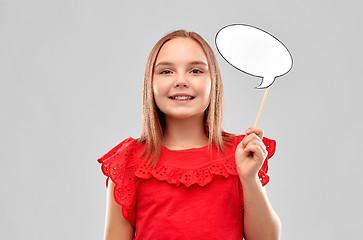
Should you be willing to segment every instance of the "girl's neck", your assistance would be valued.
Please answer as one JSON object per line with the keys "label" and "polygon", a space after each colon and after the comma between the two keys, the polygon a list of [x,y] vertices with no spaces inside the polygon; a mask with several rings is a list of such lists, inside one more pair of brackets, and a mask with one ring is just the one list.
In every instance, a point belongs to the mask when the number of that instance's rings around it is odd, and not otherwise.
{"label": "girl's neck", "polygon": [[208,138],[205,132],[204,127],[204,116],[202,115],[191,118],[185,119],[180,119],[168,118],[166,115],[165,121],[165,125],[166,123],[163,140],[163,145],[168,148],[174,150],[182,150],[184,149],[202,147],[208,145]]}

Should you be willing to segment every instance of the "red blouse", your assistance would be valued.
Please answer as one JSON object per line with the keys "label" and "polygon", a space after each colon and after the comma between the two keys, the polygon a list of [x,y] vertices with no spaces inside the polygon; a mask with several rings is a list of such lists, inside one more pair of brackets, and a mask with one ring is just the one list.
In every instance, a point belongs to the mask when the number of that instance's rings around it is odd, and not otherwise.
{"label": "red blouse", "polygon": [[[244,135],[239,136],[232,136],[235,140],[226,150],[226,154],[220,154],[213,144],[211,153],[208,146],[183,150],[173,150],[163,147],[160,158],[156,167],[152,168],[148,166],[138,157],[143,149],[143,144],[137,144],[133,138],[126,138],[97,161],[102,164],[102,172],[107,176],[106,187],[110,177],[115,184],[114,197],[116,202],[122,206],[122,213],[125,219],[129,220],[135,228],[135,240],[182,239],[216,239],[243,240],[243,200],[242,189],[235,163],[235,150],[239,142],[243,139]],[[269,181],[268,170],[268,161],[275,152],[276,141],[263,137],[263,142],[266,146],[268,153],[267,157],[258,173],[263,187]]]}

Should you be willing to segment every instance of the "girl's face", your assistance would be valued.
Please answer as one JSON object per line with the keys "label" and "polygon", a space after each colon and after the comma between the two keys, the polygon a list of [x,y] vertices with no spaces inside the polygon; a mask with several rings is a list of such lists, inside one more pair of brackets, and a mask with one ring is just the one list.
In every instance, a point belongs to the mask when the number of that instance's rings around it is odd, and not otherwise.
{"label": "girl's face", "polygon": [[181,37],[170,40],[164,44],[160,50],[155,63],[153,78],[153,84],[154,98],[157,106],[165,115],[165,119],[172,118],[184,119],[193,117],[204,116],[204,110],[208,107],[210,100],[211,80],[210,73],[206,56],[202,48],[194,39]]}

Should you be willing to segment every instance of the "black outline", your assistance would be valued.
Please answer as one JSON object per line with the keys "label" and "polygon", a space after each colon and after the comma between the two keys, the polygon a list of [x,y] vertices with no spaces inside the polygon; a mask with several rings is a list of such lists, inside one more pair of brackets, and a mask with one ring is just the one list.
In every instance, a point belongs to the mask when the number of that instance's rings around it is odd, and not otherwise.
{"label": "black outline", "polygon": [[[235,23],[237,24],[230,24],[223,27],[219,29],[215,36],[214,43],[215,41],[215,45],[219,53],[225,61],[231,65],[233,67],[242,72],[251,76],[262,78],[261,83],[259,84],[260,85],[254,88],[258,89],[264,89],[269,87],[273,84],[277,77],[280,77],[286,74],[292,69],[293,63],[294,62],[291,54],[289,50],[284,43],[283,43],[278,39],[274,36],[266,31],[254,26],[246,24],[241,24]],[[275,77],[271,84],[266,87],[261,88],[257,88],[262,85],[263,79],[264,78],[263,76],[259,76],[248,73],[238,68],[229,62],[223,55],[218,48],[216,41],[218,35],[221,30],[227,27],[232,26],[236,26],[234,25],[238,25],[251,27],[257,29],[266,33],[274,38],[282,44],[287,50],[290,56],[291,60],[291,66],[289,70],[283,74]]]}

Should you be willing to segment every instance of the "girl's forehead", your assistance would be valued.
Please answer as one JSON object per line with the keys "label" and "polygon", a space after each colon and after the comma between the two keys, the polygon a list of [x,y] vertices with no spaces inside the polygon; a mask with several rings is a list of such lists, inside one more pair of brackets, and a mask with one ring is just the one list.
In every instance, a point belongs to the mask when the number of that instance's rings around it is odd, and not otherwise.
{"label": "girl's forehead", "polygon": [[174,61],[178,62],[191,61],[201,61],[207,63],[207,58],[202,48],[199,43],[194,40],[190,38],[181,37],[170,40],[163,45],[160,50],[156,60],[156,64],[161,61]]}

